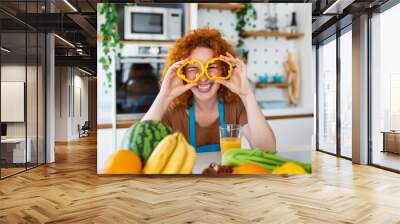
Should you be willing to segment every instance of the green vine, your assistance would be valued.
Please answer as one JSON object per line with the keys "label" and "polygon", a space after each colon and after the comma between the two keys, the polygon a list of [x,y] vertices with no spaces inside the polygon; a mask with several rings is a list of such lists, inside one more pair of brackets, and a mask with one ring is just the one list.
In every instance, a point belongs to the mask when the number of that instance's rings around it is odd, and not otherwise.
{"label": "green vine", "polygon": [[[119,20],[120,9],[124,6],[123,4],[113,3],[102,3],[98,4],[99,15],[104,15],[105,19],[104,23],[100,25],[100,33],[103,38],[102,43],[103,51],[104,55],[100,57],[99,62],[102,66],[106,74],[106,82],[102,84],[111,89],[112,84],[111,79],[112,81],[112,72],[110,69],[112,61],[112,53],[118,57],[121,57],[120,50],[124,47],[117,29]],[[131,6],[135,4],[129,2],[127,5]]]}
{"label": "green vine", "polygon": [[105,85],[109,88],[111,88],[112,71],[110,69],[112,61],[112,53],[118,53],[116,52],[124,46],[120,41],[120,37],[117,31],[117,26],[119,19],[119,11],[120,5],[113,3],[102,3],[98,4],[98,8],[100,15],[104,15],[105,19],[104,23],[100,25],[100,33],[103,38],[102,43],[103,51],[104,55],[100,57],[99,62],[102,66],[106,74],[106,82],[102,84]]}
{"label": "green vine", "polygon": [[252,5],[251,3],[245,3],[243,8],[240,10],[236,12],[236,16],[237,22],[235,29],[238,33],[239,38],[237,43],[236,46],[238,50],[241,50],[241,53],[244,59],[247,60],[249,51],[243,46],[244,44],[244,35],[245,27],[249,27],[254,28],[256,27],[254,21],[256,21],[257,17],[257,13],[255,9]]}

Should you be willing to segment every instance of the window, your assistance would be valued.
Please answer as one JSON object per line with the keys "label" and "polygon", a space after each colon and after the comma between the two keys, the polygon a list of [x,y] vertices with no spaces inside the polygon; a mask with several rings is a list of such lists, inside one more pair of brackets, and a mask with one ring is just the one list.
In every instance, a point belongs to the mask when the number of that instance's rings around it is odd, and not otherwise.
{"label": "window", "polygon": [[400,73],[393,73],[395,74],[390,74],[390,118],[389,116],[390,121],[389,122],[390,126],[390,130],[400,130],[400,99],[399,101],[400,93]]}
{"label": "window", "polygon": [[[349,25],[340,31],[340,36],[334,35],[319,44],[318,53],[318,103],[318,149],[325,152],[332,153],[345,158],[352,158],[352,27]],[[340,125],[336,124],[340,120]]]}
{"label": "window", "polygon": [[340,123],[341,121],[340,128],[340,141],[341,145],[340,150],[340,154],[345,157],[352,158],[352,94],[352,38],[351,25],[348,32],[345,31],[340,37]]}
{"label": "window", "polygon": [[400,51],[400,45],[398,41],[400,38],[400,32],[397,28],[400,20],[400,4],[399,4],[379,14],[374,15],[371,20],[372,41],[371,56],[372,63],[371,82],[371,100],[370,98],[371,110],[370,112],[371,120],[372,153],[370,155],[372,164],[396,170],[400,170],[400,102],[399,98],[400,94],[400,71],[398,55]]}
{"label": "window", "polygon": [[[46,56],[45,47],[46,42],[45,34],[37,30],[29,28],[22,22],[3,12],[0,12],[0,90],[0,98],[9,100],[2,100],[0,107],[2,116],[0,121],[2,129],[2,137],[0,147],[0,179],[4,178],[37,166],[45,162],[45,63]],[[45,2],[41,1],[28,2],[24,1],[0,1],[0,7],[8,6],[11,8],[19,7],[19,16],[23,16],[27,13],[40,13],[41,7]],[[13,99],[6,96],[14,96]],[[12,110],[11,107],[16,109]]]}
{"label": "window", "polygon": [[319,46],[318,51],[318,81],[319,79],[318,88],[319,99],[318,106],[318,115],[319,119],[318,123],[319,127],[318,132],[319,139],[318,140],[318,146],[320,150],[326,151],[332,153],[336,153],[336,40],[334,39],[324,44]]}

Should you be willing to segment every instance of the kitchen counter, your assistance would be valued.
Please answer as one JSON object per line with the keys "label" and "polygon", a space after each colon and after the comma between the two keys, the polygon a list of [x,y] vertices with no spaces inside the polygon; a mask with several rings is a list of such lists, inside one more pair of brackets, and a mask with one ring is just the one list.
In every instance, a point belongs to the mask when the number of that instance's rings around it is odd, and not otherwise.
{"label": "kitchen counter", "polygon": [[[305,163],[310,163],[311,161],[311,148],[308,146],[299,146],[293,147],[295,146],[291,147],[287,147],[281,148],[277,150],[277,154],[286,158]],[[196,162],[195,166],[193,169],[193,174],[199,174],[213,162],[221,164],[221,156],[220,152],[211,152],[209,153],[197,153]]]}
{"label": "kitchen counter", "polygon": [[282,117],[287,116],[287,117],[291,116],[308,115],[312,117],[313,113],[313,110],[308,108],[303,108],[299,107],[299,108],[294,107],[290,107],[290,108],[269,109],[262,109],[262,112],[263,114],[266,118],[271,117],[271,118],[276,117]]}
{"label": "kitchen counter", "polygon": [[[313,117],[313,113],[308,110],[298,109],[299,110],[293,109],[275,109],[267,110],[263,109],[262,111],[264,115],[266,120],[288,119],[297,118],[308,118]],[[116,127],[119,128],[128,128],[140,120],[144,114],[133,114],[131,115],[124,115],[124,117],[116,121]],[[109,129],[113,128],[111,123],[107,123],[103,124],[99,123],[97,127],[97,129]]]}

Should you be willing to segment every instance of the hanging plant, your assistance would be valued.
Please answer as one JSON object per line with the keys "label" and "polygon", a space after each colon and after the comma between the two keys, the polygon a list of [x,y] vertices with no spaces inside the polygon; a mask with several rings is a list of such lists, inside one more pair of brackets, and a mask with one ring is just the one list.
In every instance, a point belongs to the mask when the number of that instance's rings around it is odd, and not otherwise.
{"label": "hanging plant", "polygon": [[[117,29],[119,20],[120,10],[124,5],[116,3],[98,3],[98,10],[100,15],[104,15],[105,19],[104,23],[100,25],[100,34],[102,37],[103,56],[100,57],[99,62],[102,66],[106,74],[106,78],[107,78],[105,83],[102,84],[111,89],[112,83],[112,71],[110,70],[112,61],[112,53],[118,57],[121,57],[120,50],[124,47]],[[126,5],[132,6],[135,4],[129,3]]]}
{"label": "hanging plant", "polygon": [[245,60],[247,60],[249,51],[244,46],[244,36],[245,28],[248,27],[254,28],[256,27],[255,22],[257,18],[257,13],[255,9],[252,5],[251,3],[243,3],[244,7],[240,10],[236,12],[236,17],[237,21],[235,29],[238,33],[238,41],[236,45],[237,48],[240,53]]}
{"label": "hanging plant", "polygon": [[100,25],[100,34],[102,37],[103,56],[100,57],[99,62],[102,66],[106,74],[106,82],[102,83],[109,88],[111,88],[112,72],[110,69],[112,61],[112,52],[117,54],[117,51],[123,47],[122,42],[120,42],[120,37],[117,31],[117,26],[119,18],[119,9],[120,5],[113,3],[102,3],[98,4],[98,8],[100,15],[104,15],[105,19],[104,23]]}

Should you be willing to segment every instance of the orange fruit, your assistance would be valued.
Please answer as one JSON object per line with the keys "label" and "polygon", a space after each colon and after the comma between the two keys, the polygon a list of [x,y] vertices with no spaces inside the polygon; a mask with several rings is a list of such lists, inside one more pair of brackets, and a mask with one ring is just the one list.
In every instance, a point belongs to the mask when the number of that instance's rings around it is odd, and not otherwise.
{"label": "orange fruit", "polygon": [[142,170],[142,163],[140,157],[134,152],[127,150],[118,150],[106,158],[104,165],[103,174],[140,174]]}
{"label": "orange fruit", "polygon": [[243,163],[241,164],[235,168],[232,174],[266,174],[270,173],[267,169],[262,166],[255,163]]}

